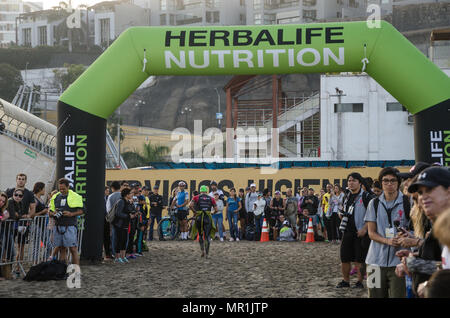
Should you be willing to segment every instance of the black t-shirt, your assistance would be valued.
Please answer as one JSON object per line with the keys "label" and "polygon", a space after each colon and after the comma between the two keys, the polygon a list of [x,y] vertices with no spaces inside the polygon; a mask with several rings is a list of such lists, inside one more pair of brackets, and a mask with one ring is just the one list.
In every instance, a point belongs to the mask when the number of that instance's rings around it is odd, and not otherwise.
{"label": "black t-shirt", "polygon": [[[24,197],[23,195],[22,202],[24,211],[26,211],[25,215],[26,214],[28,214],[30,205],[31,204],[35,203],[35,200],[34,193],[25,188],[23,191]],[[7,193],[8,198],[12,198],[15,190],[17,189],[15,188],[10,188],[6,190],[6,195]]]}
{"label": "black t-shirt", "polygon": [[46,209],[46,205],[39,200],[35,198],[36,206],[35,212],[37,213],[41,212]]}
{"label": "black t-shirt", "polygon": [[[158,216],[160,216],[162,212],[163,204],[163,199],[161,195],[152,193],[149,198],[150,204],[150,211],[151,215]],[[157,203],[156,207],[155,205],[154,207],[153,203]]]}
{"label": "black t-shirt", "polygon": [[[346,229],[347,232],[357,232],[357,230],[354,217],[354,213],[351,213],[353,214],[348,216],[348,221]],[[345,212],[348,212],[349,210],[349,209],[355,201],[356,198],[358,197],[359,193],[355,193],[357,194],[350,194],[349,199],[348,197],[347,203],[345,207]]]}

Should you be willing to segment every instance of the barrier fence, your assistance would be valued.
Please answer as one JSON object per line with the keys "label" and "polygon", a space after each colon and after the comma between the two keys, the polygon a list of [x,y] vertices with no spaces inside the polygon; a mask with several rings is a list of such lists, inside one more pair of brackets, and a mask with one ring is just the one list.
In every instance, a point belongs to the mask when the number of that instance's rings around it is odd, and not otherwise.
{"label": "barrier fence", "polygon": [[[12,271],[21,273],[22,275],[26,275],[25,268],[29,267],[51,259],[54,256],[59,259],[59,251],[55,251],[55,247],[53,241],[53,231],[55,226],[54,219],[47,216],[37,216],[32,219],[8,220],[0,220],[0,266],[8,265],[12,265]],[[79,216],[77,220],[77,231],[78,253],[81,253],[82,240],[84,229],[84,216]],[[70,263],[72,258],[70,252],[66,252],[66,262]]]}

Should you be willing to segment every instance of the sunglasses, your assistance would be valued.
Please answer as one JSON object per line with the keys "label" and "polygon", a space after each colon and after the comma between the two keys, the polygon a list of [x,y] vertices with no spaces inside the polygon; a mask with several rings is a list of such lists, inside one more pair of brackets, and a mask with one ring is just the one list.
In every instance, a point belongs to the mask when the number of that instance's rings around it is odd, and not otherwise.
{"label": "sunglasses", "polygon": [[19,197],[22,198],[23,196],[23,194],[19,194],[15,193],[14,195],[15,197]]}

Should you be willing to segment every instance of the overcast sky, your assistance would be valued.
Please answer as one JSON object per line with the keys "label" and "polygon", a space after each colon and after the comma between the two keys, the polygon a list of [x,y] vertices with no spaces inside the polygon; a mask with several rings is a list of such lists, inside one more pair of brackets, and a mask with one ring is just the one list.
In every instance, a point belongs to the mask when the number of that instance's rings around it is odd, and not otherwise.
{"label": "overcast sky", "polygon": [[[43,2],[44,9],[48,9],[52,7],[53,6],[57,6],[61,0],[35,0],[37,2]],[[101,0],[72,0],[72,5],[76,7],[77,5],[82,4],[86,4],[90,6],[96,3],[101,2]],[[69,0],[65,0],[64,2],[69,2]]]}

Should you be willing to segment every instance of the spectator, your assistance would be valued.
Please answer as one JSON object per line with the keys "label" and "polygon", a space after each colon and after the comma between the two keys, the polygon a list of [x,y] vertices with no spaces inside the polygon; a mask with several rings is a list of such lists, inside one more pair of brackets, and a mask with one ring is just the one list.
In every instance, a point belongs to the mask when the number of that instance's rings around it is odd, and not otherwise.
{"label": "spectator", "polygon": [[79,265],[79,258],[77,249],[78,245],[77,238],[77,217],[84,214],[83,209],[83,197],[69,189],[69,180],[62,178],[58,180],[59,192],[52,197],[50,201],[50,210],[49,215],[55,217],[55,226],[53,234],[54,244],[60,251],[60,260],[65,262],[66,256],[66,248],[69,248],[72,258],[72,263],[78,265]]}
{"label": "spectator", "polygon": [[235,188],[230,188],[230,195],[228,198],[226,208],[227,208],[226,219],[229,223],[230,233],[230,241],[240,241],[239,236],[240,238],[237,221],[238,221],[240,210],[242,209],[242,205],[241,198],[237,197]]}
{"label": "spectator", "polygon": [[[34,236],[35,239],[33,240],[34,244],[32,248],[33,262],[36,264],[39,258],[39,253],[40,245],[41,241],[45,241],[43,237],[46,237],[45,233],[46,233],[47,218],[38,218],[40,219],[35,219],[36,225]],[[33,188],[34,198],[36,203],[35,214],[34,216],[47,216],[48,212],[47,202],[41,199],[45,194],[45,184],[41,182],[36,182]]]}
{"label": "spectator", "polygon": [[450,209],[447,209],[444,213],[439,216],[434,227],[434,235],[439,241],[443,247],[441,256],[442,262],[442,269],[450,269],[450,252],[449,254],[450,246]]}
{"label": "spectator", "polygon": [[250,190],[246,195],[245,200],[245,204],[246,210],[248,214],[248,218],[253,219],[253,221],[255,216],[254,211],[254,205],[255,203],[258,199],[258,193],[256,193],[256,186],[254,183],[250,185]]}
{"label": "spectator", "polygon": [[316,213],[317,213],[319,202],[318,198],[314,195],[314,189],[310,188],[308,192],[308,194],[304,199],[302,204],[301,207],[303,210],[303,215],[308,218],[312,219],[313,228],[314,232],[314,236],[317,237],[317,229],[318,221]]}
{"label": "spectator", "polygon": [[148,238],[151,242],[153,239],[154,230],[154,226],[155,218],[158,225],[160,221],[162,214],[162,210],[164,206],[163,203],[163,199],[161,195],[159,195],[159,187],[155,185],[153,188],[153,193],[151,194],[149,199],[151,208],[150,209],[150,217],[149,234]]}
{"label": "spectator", "polygon": [[[326,242],[328,242],[325,224],[324,215],[325,211],[324,208],[324,197],[326,193],[324,189],[320,189],[320,192],[318,196],[319,205],[318,206],[317,213],[316,217],[318,218],[318,229],[322,235],[320,237],[319,235],[319,240],[323,240]],[[328,205],[328,202],[325,204]]]}
{"label": "spectator", "polygon": [[131,185],[132,202],[134,206],[135,213],[135,217],[131,218],[129,223],[129,227],[127,245],[126,254],[127,252],[127,259],[136,259],[135,252],[137,247],[135,238],[138,226],[138,221],[139,217],[138,213],[140,213],[140,207],[138,198],[140,194],[139,193],[139,184],[135,183]]}
{"label": "spectator", "polygon": [[373,184],[372,191],[378,198],[382,193],[382,187],[379,181],[377,180],[375,180]]}
{"label": "spectator", "polygon": [[426,286],[425,293],[425,298],[450,298],[450,269],[445,269],[436,272],[431,276]]}
{"label": "spectator", "polygon": [[291,225],[288,220],[284,220],[281,224],[281,226],[279,232],[280,233],[278,239],[280,241],[286,241],[291,242],[296,240],[295,232],[293,230]]}
{"label": "spectator", "polygon": [[223,214],[224,206],[223,201],[219,199],[220,194],[216,191],[214,194],[214,199],[216,203],[216,208],[212,210],[213,212],[212,216],[214,227],[219,229],[219,233],[220,241],[224,241],[223,236],[223,229],[222,225],[223,221]]}
{"label": "spectator", "polygon": [[134,203],[133,205],[132,198],[133,194],[129,188],[124,188],[121,192],[121,199],[119,199],[117,207],[116,215],[112,224],[114,228],[114,232],[116,233],[115,250],[116,253],[115,260],[116,263],[127,263],[129,262],[125,255],[127,247],[128,231],[130,220],[136,217]]}
{"label": "spectator", "polygon": [[[239,197],[241,201],[242,206],[239,212],[239,218],[240,232],[239,230],[240,238],[241,240],[245,239],[245,235],[247,222],[247,215],[245,193],[243,188],[239,189]],[[250,188],[248,186],[246,189],[247,193],[250,192]]]}
{"label": "spectator", "polygon": [[[107,212],[111,211],[112,207],[121,199],[121,189],[125,188],[123,181],[121,186],[118,181],[114,181],[111,183],[111,187],[112,193],[108,196],[107,200],[106,207]],[[116,255],[115,247],[116,245],[116,241],[115,228],[111,225],[113,224],[107,224],[110,228],[111,232],[111,255],[114,256]]]}
{"label": "spectator", "polygon": [[333,243],[338,243],[340,240],[339,221],[340,222],[339,216],[339,212],[343,207],[344,194],[341,190],[341,188],[337,183],[332,189],[330,195],[330,201],[326,213],[328,227],[327,231],[328,235],[328,239]]}
{"label": "spectator", "polygon": [[292,189],[288,188],[286,191],[286,197],[283,204],[284,208],[284,215],[287,220],[288,220],[290,225],[293,229],[294,233],[297,233],[296,227],[297,223],[298,203],[298,197],[293,196]]}
{"label": "spectator", "polygon": [[255,235],[255,241],[259,241],[262,229],[263,221],[263,216],[266,203],[266,201],[263,197],[262,193],[258,192],[257,196],[257,200],[254,204],[254,210],[253,210],[255,225],[256,230]]}
{"label": "spectator", "polygon": [[147,237],[148,239],[148,227],[150,219],[151,204],[150,203],[150,196],[152,193],[149,187],[145,186],[142,189],[142,195],[144,196],[145,200],[145,205],[144,203],[146,213],[144,216],[147,221],[144,229],[142,242],[144,251],[148,251],[148,248],[146,247],[146,243],[145,241]]}
{"label": "spectator", "polygon": [[276,192],[275,190],[275,197],[271,200],[270,204],[271,214],[270,218],[268,220],[269,226],[272,233],[273,239],[275,241],[277,237],[277,231],[275,230],[275,226],[276,226],[280,215],[284,215],[284,201],[281,197],[281,192],[277,190]]}
{"label": "spectator", "polygon": [[[8,198],[6,193],[0,192],[0,257],[1,255],[0,262],[4,263],[13,261],[14,247],[14,242],[13,238],[12,233],[11,223],[5,221],[9,218],[9,214],[7,210]],[[6,279],[12,279],[11,274],[12,264],[0,266],[0,273],[2,277],[0,277],[0,281]]]}
{"label": "spectator", "polygon": [[140,211],[137,215],[136,220],[137,218],[137,230],[135,243],[136,247],[136,256],[143,256],[142,252],[144,235],[145,229],[146,228],[148,224],[148,220],[147,215],[149,215],[149,208],[148,204],[147,206],[146,197],[142,194],[138,196],[139,207],[139,211]]}
{"label": "spectator", "polygon": [[107,208],[107,204],[108,198],[111,193],[110,194],[110,189],[107,185],[104,190],[104,225],[103,244],[105,256],[104,260],[110,260],[112,259],[111,244],[111,236],[110,225],[106,220],[106,216],[108,211]]}
{"label": "spectator", "polygon": [[[418,177],[417,181],[411,184],[407,190],[411,193],[418,192],[419,201],[423,208],[426,216],[433,224],[437,219],[446,209],[450,208],[450,170],[443,167],[429,167],[421,172]],[[413,280],[413,289],[418,296],[422,297],[425,283],[431,276],[429,272],[422,272],[418,270],[412,270],[413,262],[429,263],[441,260],[442,249],[434,234],[434,229],[432,228],[419,248],[417,259],[411,255],[406,260],[406,255],[401,259],[404,264],[406,272],[411,271]]]}
{"label": "spectator", "polygon": [[179,187],[171,206],[173,208],[177,207],[177,216],[180,222],[181,240],[188,240],[188,236],[189,234],[187,226],[187,217],[189,213],[189,209],[188,205],[190,201],[189,199],[189,195],[187,191],[185,191],[186,183],[180,180],[178,187]]}
{"label": "spectator", "polygon": [[404,228],[407,223],[403,195],[400,191],[400,187],[401,179],[395,170],[390,167],[383,168],[378,176],[382,183],[383,193],[380,197],[371,201],[368,207],[365,219],[368,224],[369,236],[372,241],[367,256],[366,261],[367,265],[376,266],[380,268],[380,288],[368,288],[370,298],[404,298],[406,294],[405,278],[394,275],[396,267],[399,263],[399,259],[395,256],[400,247],[398,240],[399,228]]}
{"label": "spectator", "polygon": [[286,219],[284,215],[282,214],[280,214],[278,218],[274,227],[274,241],[278,241],[279,236],[281,228],[283,227],[283,223],[284,223]]}
{"label": "spectator", "polygon": [[345,288],[350,287],[350,278],[351,262],[354,262],[357,268],[358,280],[353,287],[356,288],[363,288],[363,274],[361,270],[361,265],[365,261],[370,242],[367,232],[367,225],[364,220],[367,206],[372,198],[369,194],[362,189],[363,178],[359,173],[354,172],[348,175],[347,180],[349,191],[347,195],[344,199],[343,210],[343,215],[340,229],[343,233],[340,250],[341,268],[343,276],[343,280],[335,287],[340,288]]}
{"label": "spectator", "polygon": [[418,162],[407,172],[403,173],[399,173],[399,176],[404,180],[403,187],[404,189],[403,194],[408,196],[409,198],[412,194],[408,192],[408,188],[413,182],[413,178],[415,177],[421,172],[425,169],[431,166],[429,163],[423,162]]}
{"label": "spectator", "polygon": [[20,189],[23,191],[23,195],[22,202],[24,211],[24,213],[32,217],[33,215],[34,217],[36,204],[34,200],[34,195],[31,191],[26,188],[25,187],[27,180],[27,176],[23,173],[19,173],[16,177],[16,187],[7,189],[6,192],[8,198],[11,198],[16,189]]}

